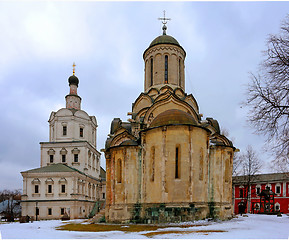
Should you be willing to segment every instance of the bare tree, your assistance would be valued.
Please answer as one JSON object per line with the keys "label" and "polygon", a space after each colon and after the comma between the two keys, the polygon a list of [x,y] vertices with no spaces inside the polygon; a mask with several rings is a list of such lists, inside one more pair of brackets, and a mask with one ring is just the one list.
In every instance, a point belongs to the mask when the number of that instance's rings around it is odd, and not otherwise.
{"label": "bare tree", "polygon": [[[235,176],[236,176],[241,174],[241,161],[240,157],[239,150],[238,148],[234,153],[233,160],[233,164],[232,175]],[[233,145],[234,145],[235,138],[234,137],[230,137],[229,130],[226,128],[221,128],[220,134],[223,135],[232,141]]]}
{"label": "bare tree", "polygon": [[8,222],[9,221],[14,221],[14,218],[20,216],[20,209],[21,191],[19,190],[10,190],[4,189],[6,190],[0,191],[0,202],[4,207],[1,213],[4,214],[4,215]]}
{"label": "bare tree", "polygon": [[248,87],[247,92],[247,102],[244,104],[250,107],[249,116],[249,121],[256,130],[256,133],[267,135],[267,140],[266,145],[268,150],[274,154],[276,158],[273,163],[282,166],[289,165],[288,157],[289,155],[289,77],[289,14],[286,19],[282,22],[280,33],[275,35],[270,35],[267,41],[267,49],[264,53],[264,59],[262,60],[258,74],[251,74],[251,82]]}
{"label": "bare tree", "polygon": [[288,173],[288,177],[289,175],[289,169],[288,158],[286,157],[280,157],[272,161],[269,165],[270,168],[272,172],[279,173]]}
{"label": "bare tree", "polygon": [[246,149],[245,153],[244,153],[240,155],[241,164],[243,169],[243,175],[248,176],[249,179],[253,178],[257,173],[259,173],[262,167],[262,163],[258,156],[257,152],[255,151],[251,145],[248,145]]}
{"label": "bare tree", "polygon": [[234,153],[233,162],[233,167],[232,174],[233,176],[237,176],[242,174],[242,159],[240,157],[240,152],[236,152]]}
{"label": "bare tree", "polygon": [[240,155],[240,164],[242,167],[242,173],[244,177],[244,188],[243,197],[245,205],[249,211],[250,208],[250,203],[252,188],[252,183],[254,180],[256,174],[259,173],[262,167],[262,162],[259,158],[258,155],[251,145],[248,145],[245,152],[244,153]]}

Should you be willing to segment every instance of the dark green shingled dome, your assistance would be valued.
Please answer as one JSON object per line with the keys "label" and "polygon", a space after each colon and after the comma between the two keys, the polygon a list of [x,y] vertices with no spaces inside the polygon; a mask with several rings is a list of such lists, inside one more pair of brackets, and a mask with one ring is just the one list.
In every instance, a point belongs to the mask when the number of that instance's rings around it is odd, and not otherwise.
{"label": "dark green shingled dome", "polygon": [[147,51],[152,47],[163,44],[167,44],[174,45],[180,48],[184,51],[184,55],[186,55],[186,53],[182,46],[179,43],[175,38],[169,35],[164,34],[162,35],[161,35],[157,37],[153,40],[149,46],[144,52],[143,57],[144,57]]}
{"label": "dark green shingled dome", "polygon": [[180,45],[176,39],[171,36],[167,35],[162,35],[157,37],[151,42],[151,43],[149,47],[150,47],[160,44],[171,44],[175,45],[180,46]]}
{"label": "dark green shingled dome", "polygon": [[69,85],[76,85],[78,88],[79,80],[75,75],[73,75],[68,78]]}

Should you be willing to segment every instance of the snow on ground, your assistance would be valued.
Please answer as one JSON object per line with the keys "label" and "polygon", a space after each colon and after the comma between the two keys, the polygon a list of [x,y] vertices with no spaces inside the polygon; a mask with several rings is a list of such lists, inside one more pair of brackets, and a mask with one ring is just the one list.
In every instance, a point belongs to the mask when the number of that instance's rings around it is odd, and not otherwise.
{"label": "snow on ground", "polygon": [[[210,222],[202,221],[193,223],[202,225],[185,228],[181,228],[177,225],[172,225],[168,228],[161,228],[155,231],[150,231],[125,233],[120,231],[100,232],[89,232],[61,231],[54,229],[66,223],[59,220],[41,221],[30,223],[8,223],[0,224],[0,238],[7,239],[92,239],[90,238],[99,239],[105,238],[114,239],[156,238],[185,239],[289,239],[289,216],[283,214],[281,218],[274,215],[258,215],[248,214],[248,217],[239,216],[236,218],[229,221]],[[163,232],[168,234],[159,234],[151,236],[145,236],[146,233],[157,233]],[[68,222],[80,222],[84,220],[72,220]],[[211,232],[209,231],[222,230],[227,232]],[[195,232],[200,230],[203,232]]]}

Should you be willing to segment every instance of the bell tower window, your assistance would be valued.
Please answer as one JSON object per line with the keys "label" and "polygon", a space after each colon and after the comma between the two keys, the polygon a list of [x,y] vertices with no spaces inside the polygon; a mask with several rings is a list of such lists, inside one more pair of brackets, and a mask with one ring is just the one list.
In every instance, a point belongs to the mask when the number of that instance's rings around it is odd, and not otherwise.
{"label": "bell tower window", "polygon": [[65,185],[63,183],[61,186],[61,193],[65,193]]}
{"label": "bell tower window", "polygon": [[48,193],[52,193],[52,185],[50,183],[48,186]]}
{"label": "bell tower window", "polygon": [[39,193],[39,185],[35,185],[34,189],[34,193]]}
{"label": "bell tower window", "polygon": [[83,137],[84,133],[83,135],[83,129],[84,128],[80,127],[80,137]]}
{"label": "bell tower window", "polygon": [[153,58],[151,58],[150,67],[151,73],[150,71],[151,79],[150,86],[154,85],[153,84]]}
{"label": "bell tower window", "polygon": [[168,83],[168,55],[165,55],[165,84]]}
{"label": "bell tower window", "polygon": [[63,126],[63,136],[66,136],[67,134],[67,126]]}

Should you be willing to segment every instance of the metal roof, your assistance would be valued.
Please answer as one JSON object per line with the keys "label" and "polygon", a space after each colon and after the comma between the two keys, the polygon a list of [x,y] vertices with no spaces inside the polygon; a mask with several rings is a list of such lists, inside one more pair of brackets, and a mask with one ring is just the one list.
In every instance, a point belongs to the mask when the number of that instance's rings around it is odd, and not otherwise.
{"label": "metal roof", "polygon": [[48,166],[33,169],[23,172],[32,173],[36,173],[53,172],[72,172],[77,171],[83,174],[85,174],[76,169],[68,166],[64,164],[58,163],[60,164],[52,164]]}
{"label": "metal roof", "polygon": [[[279,173],[261,174],[256,174],[258,175],[251,176],[251,183],[270,182],[274,182],[289,181],[289,172],[285,172],[287,173]],[[248,177],[247,175],[243,176],[233,176],[233,184],[241,184],[245,182]]]}

